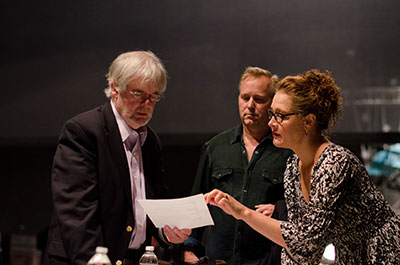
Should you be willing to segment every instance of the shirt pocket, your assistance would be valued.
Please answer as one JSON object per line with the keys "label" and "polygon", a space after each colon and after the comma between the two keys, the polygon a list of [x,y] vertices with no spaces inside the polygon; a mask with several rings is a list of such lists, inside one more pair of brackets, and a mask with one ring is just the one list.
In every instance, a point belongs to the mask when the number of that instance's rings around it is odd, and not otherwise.
{"label": "shirt pocket", "polygon": [[262,176],[260,186],[260,201],[264,202],[265,203],[274,203],[278,200],[282,198],[283,198],[283,174],[279,172],[276,172],[264,169],[262,172]]}
{"label": "shirt pocket", "polygon": [[214,187],[230,194],[232,193],[233,187],[233,168],[222,168],[218,169],[215,169],[212,173],[212,179],[213,185]]}

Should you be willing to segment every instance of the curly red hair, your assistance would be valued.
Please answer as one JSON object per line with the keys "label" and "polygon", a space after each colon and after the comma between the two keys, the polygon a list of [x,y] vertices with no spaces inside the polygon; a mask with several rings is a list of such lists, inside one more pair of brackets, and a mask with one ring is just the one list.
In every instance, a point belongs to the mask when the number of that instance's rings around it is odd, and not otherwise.
{"label": "curly red hair", "polygon": [[340,94],[340,89],[335,82],[329,71],[323,73],[316,69],[312,69],[300,75],[286,77],[279,82],[277,86],[277,91],[283,91],[292,97],[293,108],[292,112],[299,112],[304,115],[312,113],[317,117],[317,128],[323,135],[327,135],[330,129],[336,122],[339,119],[342,108],[342,98]]}

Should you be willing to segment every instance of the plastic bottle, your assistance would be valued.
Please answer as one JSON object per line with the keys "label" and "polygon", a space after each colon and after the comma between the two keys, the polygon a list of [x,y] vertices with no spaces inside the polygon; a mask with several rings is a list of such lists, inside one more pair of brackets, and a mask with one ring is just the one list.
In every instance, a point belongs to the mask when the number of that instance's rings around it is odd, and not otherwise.
{"label": "plastic bottle", "polygon": [[111,265],[111,262],[108,256],[107,257],[108,248],[99,246],[97,247],[96,248],[96,252],[91,258],[88,262],[87,265]]}
{"label": "plastic bottle", "polygon": [[142,256],[139,261],[139,265],[151,265],[158,264],[158,259],[154,252],[154,246],[146,246],[146,251]]}

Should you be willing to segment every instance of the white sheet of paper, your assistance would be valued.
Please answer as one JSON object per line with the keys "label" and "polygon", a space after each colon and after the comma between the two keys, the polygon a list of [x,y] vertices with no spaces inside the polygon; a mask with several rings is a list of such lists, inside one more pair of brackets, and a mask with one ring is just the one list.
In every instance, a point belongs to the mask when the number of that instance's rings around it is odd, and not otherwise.
{"label": "white sheet of paper", "polygon": [[196,195],[178,199],[138,200],[138,201],[156,227],[161,228],[168,224],[171,228],[176,227],[180,229],[185,228],[195,228],[214,224],[208,208],[205,202],[203,193]]}

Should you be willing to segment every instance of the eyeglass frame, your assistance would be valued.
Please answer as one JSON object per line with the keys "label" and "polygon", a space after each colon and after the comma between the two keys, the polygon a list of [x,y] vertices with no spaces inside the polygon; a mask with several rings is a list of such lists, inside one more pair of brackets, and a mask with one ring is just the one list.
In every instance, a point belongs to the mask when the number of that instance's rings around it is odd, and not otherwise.
{"label": "eyeglass frame", "polygon": [[163,95],[160,93],[151,94],[147,94],[146,92],[140,90],[136,90],[132,91],[127,89],[128,93],[136,100],[143,102],[147,100],[147,98],[150,102],[155,103],[160,101]]}
{"label": "eyeglass frame", "polygon": [[283,114],[278,112],[276,113],[274,112],[270,109],[267,110],[268,120],[271,120],[273,116],[275,120],[275,121],[279,123],[281,123],[283,122],[285,117],[292,116],[292,115],[301,114],[301,112],[296,112]]}

